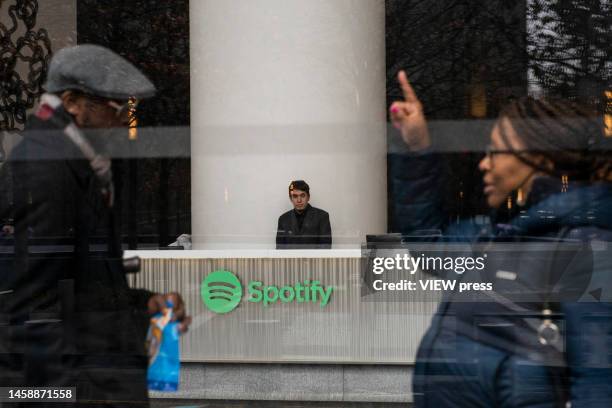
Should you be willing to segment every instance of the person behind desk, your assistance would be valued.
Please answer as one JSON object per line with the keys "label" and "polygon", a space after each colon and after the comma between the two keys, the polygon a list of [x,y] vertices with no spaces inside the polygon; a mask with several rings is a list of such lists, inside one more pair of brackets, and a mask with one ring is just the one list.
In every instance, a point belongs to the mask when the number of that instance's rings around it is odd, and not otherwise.
{"label": "person behind desk", "polygon": [[332,237],[329,215],[326,211],[309,205],[310,195],[309,185],[304,180],[298,180],[290,182],[289,189],[289,197],[294,207],[293,209],[281,215],[278,220],[278,224],[276,242],[276,249],[331,249]]}

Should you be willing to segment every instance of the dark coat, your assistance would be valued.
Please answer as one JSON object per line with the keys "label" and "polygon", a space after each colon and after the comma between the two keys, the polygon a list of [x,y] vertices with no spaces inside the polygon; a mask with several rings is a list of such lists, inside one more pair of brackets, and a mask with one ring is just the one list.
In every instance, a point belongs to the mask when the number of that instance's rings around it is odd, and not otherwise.
{"label": "dark coat", "polygon": [[301,230],[299,227],[298,221],[294,210],[287,211],[279,217],[276,240],[276,249],[330,249],[332,244],[332,233],[329,219],[329,215],[326,211],[313,207],[309,204]]}
{"label": "dark coat", "polygon": [[[453,294],[443,301],[419,347],[414,376],[415,406],[457,407],[466,405],[468,401],[480,401],[483,407],[490,396],[496,404],[503,400],[511,406],[521,406],[530,397],[544,398],[542,406],[560,406],[564,397],[572,401],[572,407],[612,407],[612,363],[596,356],[612,356],[612,254],[608,246],[612,238],[612,183],[570,184],[562,193],[560,180],[544,177],[535,180],[526,206],[509,220],[499,223],[494,213],[488,225],[477,226],[472,220],[446,225],[439,200],[432,190],[444,182],[442,165],[436,154],[406,155],[406,169],[414,162],[409,179],[402,187],[404,232],[432,228],[443,229],[445,239],[457,239],[492,244],[499,241],[526,244],[545,241],[575,243],[584,250],[575,251],[573,259],[565,259],[566,254],[552,253],[550,258],[559,262],[552,267],[554,290],[561,290],[550,307],[557,315],[556,322],[561,328],[565,348],[559,352],[539,344],[537,334],[527,321],[542,312],[542,302],[522,303],[528,312],[517,312],[505,304],[492,301],[488,303],[456,302]],[[526,254],[515,254],[513,259],[497,259],[504,265],[490,265],[492,274],[486,281],[493,281],[497,270],[516,271],[521,282],[528,288],[536,289],[544,286],[541,280],[549,268],[530,261]],[[480,373],[492,373],[490,378],[481,376],[477,387],[453,387],[448,384],[469,384],[469,366],[455,363],[462,360],[473,361],[470,353],[475,353]],[[524,366],[532,369],[530,384],[543,383],[535,395],[514,370]],[[503,287],[503,282],[495,282],[496,290]],[[487,315],[487,324],[483,324],[482,315]],[[467,272],[458,279],[469,279]],[[448,382],[436,382],[445,377]]]}
{"label": "dark coat", "polygon": [[0,297],[4,325],[0,327],[0,345],[4,354],[0,354],[0,380],[2,386],[76,386],[79,401],[137,401],[147,406],[146,374],[147,360],[144,344],[147,326],[146,302],[152,293],[129,289],[123,268],[119,229],[114,208],[109,207],[96,177],[80,151],[61,130],[70,117],[60,107],[51,119],[30,118],[22,141],[12,152],[6,169],[12,178],[12,206],[3,210],[2,219],[15,218],[15,242],[5,241],[1,266],[2,291],[6,293]]}

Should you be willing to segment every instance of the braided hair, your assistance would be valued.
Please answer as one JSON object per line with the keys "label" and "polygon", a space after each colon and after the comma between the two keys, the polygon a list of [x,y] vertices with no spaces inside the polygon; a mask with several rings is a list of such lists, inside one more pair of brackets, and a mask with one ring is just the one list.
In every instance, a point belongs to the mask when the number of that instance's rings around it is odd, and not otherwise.
{"label": "braided hair", "polygon": [[[568,176],[571,180],[588,181],[612,180],[612,158],[609,153],[612,149],[612,141],[607,141],[604,136],[602,116],[583,105],[563,99],[522,97],[512,102],[501,111],[500,118],[507,118],[528,152],[542,156],[554,166],[544,166],[534,161],[530,156],[514,153],[519,160],[536,169],[553,176]],[[503,132],[502,137],[507,146],[512,146]]]}

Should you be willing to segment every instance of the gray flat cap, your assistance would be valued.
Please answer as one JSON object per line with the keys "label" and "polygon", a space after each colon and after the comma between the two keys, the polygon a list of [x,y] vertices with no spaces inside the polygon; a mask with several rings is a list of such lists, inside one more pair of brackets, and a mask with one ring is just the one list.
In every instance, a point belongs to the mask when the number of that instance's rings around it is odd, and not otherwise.
{"label": "gray flat cap", "polygon": [[153,96],[156,90],[150,80],[128,61],[106,48],[96,45],[85,44],[61,49],[53,56],[48,73],[45,88],[48,92],[54,93],[66,90],[77,90],[104,98],[125,100],[132,96],[141,99]]}

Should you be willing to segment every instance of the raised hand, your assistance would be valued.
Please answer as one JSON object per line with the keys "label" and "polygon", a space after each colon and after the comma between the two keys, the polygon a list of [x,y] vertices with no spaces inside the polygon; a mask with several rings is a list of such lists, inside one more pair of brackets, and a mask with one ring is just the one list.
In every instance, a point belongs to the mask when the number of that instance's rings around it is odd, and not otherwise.
{"label": "raised hand", "polygon": [[410,150],[417,151],[429,147],[431,143],[426,120],[423,111],[422,105],[407,78],[406,74],[403,70],[398,72],[398,81],[403,92],[404,100],[393,102],[390,107],[390,115],[393,125],[401,132],[403,140],[408,146]]}

